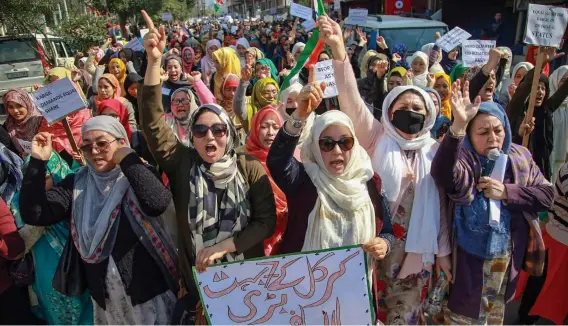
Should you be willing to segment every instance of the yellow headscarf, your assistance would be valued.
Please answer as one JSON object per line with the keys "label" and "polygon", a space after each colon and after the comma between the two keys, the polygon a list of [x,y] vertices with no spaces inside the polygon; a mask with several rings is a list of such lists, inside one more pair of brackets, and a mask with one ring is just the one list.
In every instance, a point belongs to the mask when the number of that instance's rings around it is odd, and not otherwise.
{"label": "yellow headscarf", "polygon": [[252,125],[252,120],[255,114],[261,109],[268,105],[277,104],[277,96],[273,101],[269,101],[265,99],[262,93],[264,89],[267,85],[271,84],[275,86],[278,92],[280,91],[278,83],[274,79],[270,78],[264,78],[257,81],[254,86],[252,92],[248,106],[248,114],[247,116],[248,120],[248,124],[247,128]]}
{"label": "yellow headscarf", "polygon": [[387,80],[389,78],[390,78],[393,73],[397,73],[401,75],[400,76],[404,78],[405,74],[406,76],[407,70],[403,67],[395,67],[389,72]]}
{"label": "yellow headscarf", "polygon": [[[71,71],[63,67],[55,67],[57,68],[50,69],[47,75],[44,80],[45,85],[48,85],[50,82],[50,77],[53,76],[58,77],[58,79],[69,78],[73,83],[72,75]],[[86,97],[85,96],[80,85],[75,82],[74,82],[76,86],[77,92],[84,98]]]}
{"label": "yellow headscarf", "polygon": [[[435,76],[435,81],[436,81],[440,78],[444,78],[444,79],[448,85],[448,95],[445,99],[443,98],[442,97],[441,109],[441,113],[451,121],[452,119],[451,106],[450,101],[450,97],[452,86],[450,76],[444,73],[437,73],[433,76]],[[440,96],[441,98],[441,93]]]}
{"label": "yellow headscarf", "polygon": [[250,47],[245,51],[254,53],[256,60],[263,58],[265,58],[265,57],[261,50],[255,47]]}
{"label": "yellow headscarf", "polygon": [[121,59],[117,58],[111,59],[108,65],[109,69],[110,72],[110,68],[112,65],[114,63],[118,64],[119,68],[120,68],[121,72],[119,76],[116,76],[120,84],[121,88],[122,94],[127,94],[124,88],[124,81],[126,80],[127,74],[126,67],[124,63]]}
{"label": "yellow headscarf", "polygon": [[214,61],[219,63],[215,75],[214,96],[217,98],[222,98],[221,89],[222,84],[224,76],[229,73],[237,75],[240,79],[241,74],[241,70],[240,61],[235,50],[227,47],[223,47],[215,51],[212,55]]}
{"label": "yellow headscarf", "polygon": [[368,63],[371,57],[379,55],[377,54],[379,53],[374,50],[368,50],[363,57],[361,63],[361,68],[360,66],[361,74],[361,78],[365,78],[367,77]]}

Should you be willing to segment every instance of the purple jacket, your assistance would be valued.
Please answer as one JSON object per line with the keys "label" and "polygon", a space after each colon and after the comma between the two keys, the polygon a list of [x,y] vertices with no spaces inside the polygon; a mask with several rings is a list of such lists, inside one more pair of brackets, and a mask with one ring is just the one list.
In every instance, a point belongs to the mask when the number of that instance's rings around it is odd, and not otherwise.
{"label": "purple jacket", "polygon": [[[537,213],[547,209],[552,206],[554,197],[554,187],[544,177],[532,159],[532,155],[526,148],[512,144],[509,156],[509,161],[503,182],[507,190],[508,198],[504,203],[511,214],[511,237],[513,245],[512,259],[505,297],[506,302],[511,300],[515,292],[519,272],[521,268],[533,275],[537,275],[542,272],[544,261],[544,246],[539,226]],[[448,195],[454,204],[469,205],[477,182],[481,174],[481,167],[478,158],[463,146],[463,138],[457,138],[447,135],[442,142],[433,161],[431,173],[438,185],[445,188]],[[473,256],[455,246],[459,256],[454,258],[454,266],[453,270],[454,280],[448,304],[449,309],[458,314],[472,318],[479,318],[483,280],[483,269],[484,259]]]}

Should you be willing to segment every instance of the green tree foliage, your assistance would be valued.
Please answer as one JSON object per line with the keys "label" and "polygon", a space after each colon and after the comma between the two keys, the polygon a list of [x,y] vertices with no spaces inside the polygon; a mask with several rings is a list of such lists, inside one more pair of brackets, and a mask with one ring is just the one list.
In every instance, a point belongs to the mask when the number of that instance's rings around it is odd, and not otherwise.
{"label": "green tree foliage", "polygon": [[99,43],[106,38],[107,31],[106,24],[108,20],[108,17],[104,17],[85,14],[81,14],[79,15],[71,16],[69,20],[63,22],[63,24],[58,27],[57,34],[65,39],[65,41],[79,51],[86,51],[91,46]]}
{"label": "green tree foliage", "polygon": [[98,9],[102,12],[106,12],[107,9],[109,13],[118,15],[119,23],[121,27],[121,32],[124,38],[128,35],[126,28],[127,18],[133,16],[140,16],[140,11],[143,9],[147,11],[150,15],[154,15],[162,11],[165,0],[92,0],[91,5]]}
{"label": "green tree foliage", "polygon": [[[0,7],[0,24],[6,26],[8,35],[22,35],[34,37],[36,33],[46,34],[46,20],[44,14],[50,15],[57,6],[58,0],[52,0],[28,1],[26,0],[2,0]],[[46,49],[45,56],[50,65],[55,66],[55,59],[52,53],[53,49]]]}
{"label": "green tree foliage", "polygon": [[164,0],[164,3],[162,7],[161,12],[168,12],[172,13],[174,20],[185,21],[190,17],[191,13],[191,9],[194,1],[166,0]]}

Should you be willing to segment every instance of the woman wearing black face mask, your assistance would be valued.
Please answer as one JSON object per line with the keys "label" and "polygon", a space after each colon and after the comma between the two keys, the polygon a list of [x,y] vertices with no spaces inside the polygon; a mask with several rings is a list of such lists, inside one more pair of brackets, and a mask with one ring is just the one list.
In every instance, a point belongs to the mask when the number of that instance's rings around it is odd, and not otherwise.
{"label": "woman wearing black face mask", "polygon": [[443,210],[445,195],[437,186],[430,174],[431,163],[439,144],[429,136],[436,119],[437,113],[431,97],[420,88],[413,86],[400,86],[393,89],[386,97],[383,103],[382,122],[376,120],[366,106],[357,89],[357,83],[343,44],[341,27],[327,17],[319,17],[320,35],[332,50],[334,71],[338,89],[340,107],[352,120],[357,138],[372,159],[373,169],[380,177],[389,203],[395,238],[391,246],[389,256],[377,264],[379,277],[378,287],[379,295],[384,299],[379,304],[379,318],[386,324],[418,324],[421,319],[422,290],[427,288],[435,263],[437,272],[443,270],[450,279],[450,250],[447,221]]}

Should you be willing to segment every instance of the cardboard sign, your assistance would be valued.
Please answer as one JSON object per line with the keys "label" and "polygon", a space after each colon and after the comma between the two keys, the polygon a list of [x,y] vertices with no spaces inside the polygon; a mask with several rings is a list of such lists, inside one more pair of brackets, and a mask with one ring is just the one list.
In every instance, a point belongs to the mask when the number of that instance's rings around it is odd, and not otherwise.
{"label": "cardboard sign", "polygon": [[76,85],[68,78],[62,78],[46,86],[31,94],[33,100],[41,113],[50,125],[62,119],[70,114],[86,107],[87,103],[77,90]]}
{"label": "cardboard sign", "polygon": [[333,97],[338,95],[338,92],[334,75],[334,71],[333,67],[332,60],[327,60],[325,61],[319,62],[315,64],[315,78],[318,84],[325,82],[327,86],[324,92],[324,98],[328,98]]}
{"label": "cardboard sign", "polygon": [[525,38],[525,43],[533,45],[559,47],[567,25],[568,19],[568,8],[563,8],[543,5],[529,4]]}
{"label": "cardboard sign", "polygon": [[124,46],[124,48],[129,48],[136,52],[140,51],[144,51],[143,45],[142,44],[137,37],[135,37]]}
{"label": "cardboard sign", "polygon": [[313,19],[312,16],[313,11],[311,8],[300,5],[295,3],[291,3],[290,10],[290,14],[293,16],[301,18],[307,20]]}
{"label": "cardboard sign", "polygon": [[449,52],[461,44],[472,36],[472,35],[467,32],[459,27],[456,27],[450,31],[437,40],[436,44],[446,52]]}
{"label": "cardboard sign", "polygon": [[300,24],[304,27],[304,28],[306,32],[308,32],[314,29],[316,25],[316,22],[312,19],[308,20],[307,20]]}
{"label": "cardboard sign", "polygon": [[371,305],[370,284],[367,279],[367,264],[366,255],[360,246],[353,246],[330,250],[268,257],[247,261],[240,261],[213,266],[209,266],[205,272],[199,273],[193,268],[195,278],[199,291],[205,315],[210,325],[252,324],[291,325],[343,325],[350,324],[369,325],[375,322]]}
{"label": "cardboard sign", "polygon": [[491,49],[496,47],[496,40],[467,40],[462,43],[462,59],[464,67],[470,67],[474,66],[478,64],[484,64],[487,62],[489,53]]}
{"label": "cardboard sign", "polygon": [[368,14],[368,10],[366,9],[349,9],[349,24],[352,25],[359,25],[361,26],[366,24],[366,22]]}
{"label": "cardboard sign", "polygon": [[142,38],[149,32],[149,29],[140,29],[140,34]]}
{"label": "cardboard sign", "polygon": [[173,19],[173,18],[172,14],[168,12],[169,13],[162,13],[162,20],[167,21],[172,21]]}
{"label": "cardboard sign", "polygon": [[18,138],[16,138],[18,143],[25,153],[30,154],[31,152],[32,142],[23,140]]}

